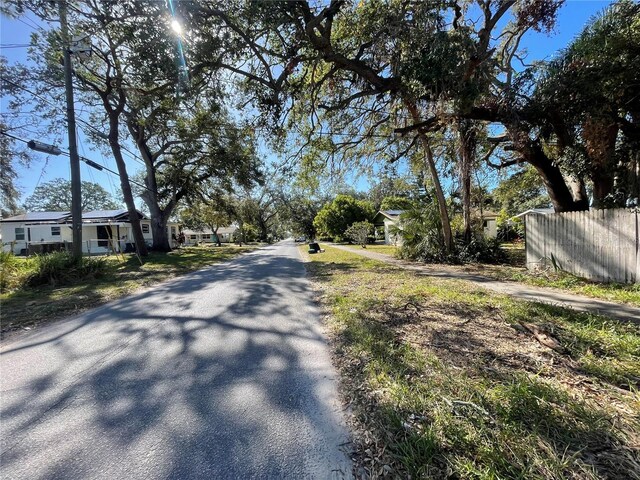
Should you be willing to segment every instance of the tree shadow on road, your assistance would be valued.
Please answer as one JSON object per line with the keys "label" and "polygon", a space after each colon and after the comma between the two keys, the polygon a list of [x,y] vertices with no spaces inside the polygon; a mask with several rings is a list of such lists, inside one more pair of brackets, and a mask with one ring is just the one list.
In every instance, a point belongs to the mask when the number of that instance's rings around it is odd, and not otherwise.
{"label": "tree shadow on road", "polygon": [[[337,445],[346,441],[333,385],[333,374],[308,284],[300,280],[305,272],[298,259],[264,254],[246,256],[224,265],[217,265],[164,284],[152,290],[103,306],[3,350],[5,369],[46,355],[51,363],[45,368],[34,368],[30,382],[6,382],[0,414],[5,421],[2,448],[3,471],[17,475],[31,471],[31,478],[127,476],[152,458],[149,475],[171,478],[232,478],[252,476],[300,479],[314,464],[329,476]],[[61,446],[56,454],[43,450],[57,443]],[[226,294],[233,285],[242,292],[235,296]]]}

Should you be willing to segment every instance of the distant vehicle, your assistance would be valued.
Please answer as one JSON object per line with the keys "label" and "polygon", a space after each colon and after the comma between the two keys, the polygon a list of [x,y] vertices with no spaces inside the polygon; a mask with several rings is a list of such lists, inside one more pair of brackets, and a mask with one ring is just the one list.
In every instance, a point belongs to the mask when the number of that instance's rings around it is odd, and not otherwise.
{"label": "distant vehicle", "polygon": [[304,243],[306,241],[306,237],[297,237],[296,239],[295,237],[295,242],[302,243]]}

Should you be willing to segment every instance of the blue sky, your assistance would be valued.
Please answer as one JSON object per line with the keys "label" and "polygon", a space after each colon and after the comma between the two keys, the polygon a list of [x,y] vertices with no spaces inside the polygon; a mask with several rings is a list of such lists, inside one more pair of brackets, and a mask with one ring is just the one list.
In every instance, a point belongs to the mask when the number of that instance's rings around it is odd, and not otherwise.
{"label": "blue sky", "polygon": [[[523,39],[522,46],[528,50],[528,61],[551,58],[558,50],[566,46],[592,16],[603,10],[612,1],[608,0],[568,0],[560,12],[555,31],[550,35],[531,32]],[[59,177],[70,178],[70,171],[68,157],[62,156],[47,157],[45,154],[35,153],[31,165],[27,168],[19,168],[18,186],[23,194],[22,200],[31,194],[37,185]],[[1,55],[7,58],[10,64],[17,62],[26,62],[26,47],[11,48],[8,46],[28,44],[36,23],[35,18],[29,17],[15,20],[2,16],[0,20],[0,33]],[[83,179],[99,183],[108,191],[112,192],[117,199],[121,198],[118,178],[104,172],[100,172],[81,163],[81,175]],[[115,161],[92,149],[89,143],[80,132],[78,149],[80,154],[116,171]],[[22,138],[31,139],[30,133],[26,130],[15,130],[10,133]],[[140,168],[140,164],[131,159],[128,169],[132,173]],[[358,179],[357,184],[358,189],[362,189],[366,184],[366,179]],[[6,99],[1,99],[0,112],[5,112]],[[69,148],[65,140],[60,146],[64,149]]]}

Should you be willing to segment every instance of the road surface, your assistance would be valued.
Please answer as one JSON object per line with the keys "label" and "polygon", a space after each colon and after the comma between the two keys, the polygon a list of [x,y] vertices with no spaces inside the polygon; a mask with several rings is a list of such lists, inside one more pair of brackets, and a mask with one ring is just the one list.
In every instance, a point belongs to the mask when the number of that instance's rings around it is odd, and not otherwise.
{"label": "road surface", "polygon": [[336,377],[298,251],[293,243],[283,243],[254,251],[230,262],[189,274],[128,298],[111,303],[10,342],[0,349],[1,398],[0,479],[149,479],[350,478],[348,436],[336,390]]}

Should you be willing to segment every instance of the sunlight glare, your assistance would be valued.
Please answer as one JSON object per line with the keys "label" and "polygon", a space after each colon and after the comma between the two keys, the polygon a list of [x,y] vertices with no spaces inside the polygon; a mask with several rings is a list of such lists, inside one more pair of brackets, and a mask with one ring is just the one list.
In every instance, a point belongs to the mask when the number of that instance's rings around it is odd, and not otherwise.
{"label": "sunlight glare", "polygon": [[171,27],[174,32],[179,35],[183,34],[182,33],[182,28],[178,20],[174,19],[171,22]]}

